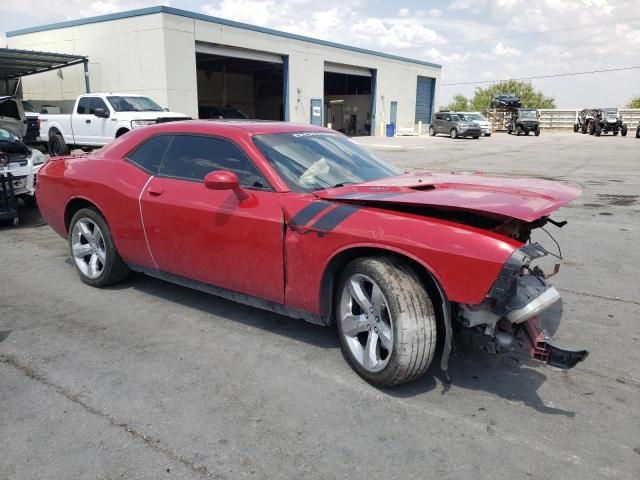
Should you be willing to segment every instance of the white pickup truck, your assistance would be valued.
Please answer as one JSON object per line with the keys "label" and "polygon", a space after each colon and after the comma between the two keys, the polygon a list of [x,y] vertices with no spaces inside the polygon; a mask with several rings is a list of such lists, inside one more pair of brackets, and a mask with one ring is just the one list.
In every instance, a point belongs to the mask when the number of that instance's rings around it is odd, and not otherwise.
{"label": "white pickup truck", "polygon": [[164,122],[191,119],[187,115],[167,111],[151,99],[145,96],[132,94],[110,93],[97,93],[81,95],[77,98],[71,114],[40,114],[40,130],[41,140],[47,143],[51,156],[65,155],[70,153],[71,148],[80,148],[84,150],[88,150],[106,145],[114,139],[133,129]]}

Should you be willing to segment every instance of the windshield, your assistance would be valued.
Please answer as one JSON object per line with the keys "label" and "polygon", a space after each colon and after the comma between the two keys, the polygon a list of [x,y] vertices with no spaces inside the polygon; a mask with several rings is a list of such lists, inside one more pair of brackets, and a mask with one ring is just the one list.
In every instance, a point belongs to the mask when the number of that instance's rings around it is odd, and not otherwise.
{"label": "windshield", "polygon": [[537,119],[537,112],[534,110],[521,110],[519,114],[520,118],[527,119]]}
{"label": "windshield", "polygon": [[486,116],[485,118],[482,114],[476,113],[470,113],[472,114],[467,114],[465,115],[468,120],[475,121],[487,121]]}
{"label": "windshield", "polygon": [[354,184],[397,175],[403,173],[388,164],[343,135],[326,132],[305,132],[301,133],[269,134],[254,136],[253,141],[269,163],[273,166],[290,188],[294,191],[312,191],[350,184]]}
{"label": "windshield", "polygon": [[124,112],[135,111],[139,112],[148,111],[163,111],[165,110],[148,97],[134,96],[107,96],[108,100],[116,112]]}
{"label": "windshield", "polygon": [[604,115],[609,117],[614,116],[614,117],[617,116],[617,110],[615,109],[604,109],[603,112]]}

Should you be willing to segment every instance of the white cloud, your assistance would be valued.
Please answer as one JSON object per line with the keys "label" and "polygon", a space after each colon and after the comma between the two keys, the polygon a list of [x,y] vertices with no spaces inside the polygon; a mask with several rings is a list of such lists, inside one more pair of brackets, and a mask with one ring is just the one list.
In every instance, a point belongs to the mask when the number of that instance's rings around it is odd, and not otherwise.
{"label": "white cloud", "polygon": [[274,21],[276,14],[276,6],[274,1],[249,0],[223,0],[216,6],[207,3],[201,7],[201,11],[208,15],[224,18],[257,25],[266,25]]}
{"label": "white cloud", "polygon": [[493,50],[493,54],[498,57],[513,57],[521,55],[522,52],[516,48],[504,45],[501,41],[495,45]]}
{"label": "white cloud", "polygon": [[401,17],[406,17],[410,16],[410,10],[407,8],[401,8],[398,13],[398,16]]}

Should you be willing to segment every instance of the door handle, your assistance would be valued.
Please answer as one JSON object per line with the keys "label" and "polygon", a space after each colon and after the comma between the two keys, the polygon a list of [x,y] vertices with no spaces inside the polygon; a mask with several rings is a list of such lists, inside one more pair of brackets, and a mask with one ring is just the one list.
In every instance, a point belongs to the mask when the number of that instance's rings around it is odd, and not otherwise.
{"label": "door handle", "polygon": [[159,196],[163,193],[163,189],[156,187],[150,187],[148,190],[149,195],[154,196]]}
{"label": "door handle", "polygon": [[90,121],[92,120],[88,119],[84,121],[86,122],[85,123],[89,124],[92,122]]}

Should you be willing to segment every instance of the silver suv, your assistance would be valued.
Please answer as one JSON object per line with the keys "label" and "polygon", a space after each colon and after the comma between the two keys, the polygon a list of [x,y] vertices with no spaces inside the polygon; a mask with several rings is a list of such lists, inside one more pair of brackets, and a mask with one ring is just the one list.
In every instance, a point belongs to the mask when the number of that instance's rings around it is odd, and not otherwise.
{"label": "silver suv", "polygon": [[455,112],[439,112],[434,115],[432,123],[429,128],[429,135],[434,136],[439,133],[446,134],[452,138],[465,137],[472,137],[477,140],[482,133],[480,125],[473,121],[467,120],[465,113]]}

